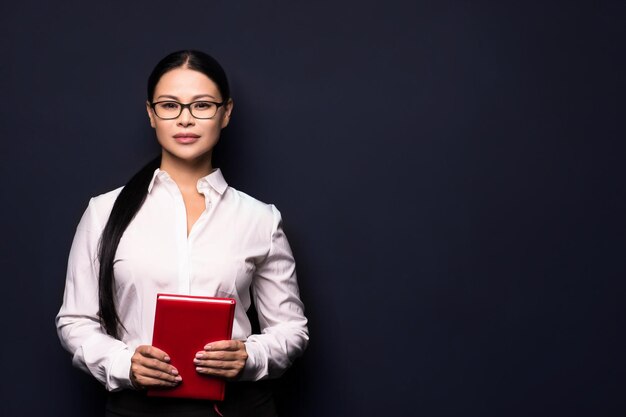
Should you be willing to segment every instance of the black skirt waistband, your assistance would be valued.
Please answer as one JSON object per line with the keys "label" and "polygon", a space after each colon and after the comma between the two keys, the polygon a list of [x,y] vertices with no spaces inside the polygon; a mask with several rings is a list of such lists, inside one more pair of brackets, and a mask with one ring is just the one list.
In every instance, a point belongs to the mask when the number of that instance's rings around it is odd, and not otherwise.
{"label": "black skirt waistband", "polygon": [[215,403],[224,417],[276,417],[271,381],[259,381],[257,382],[230,382],[226,384],[225,398],[223,402],[214,402],[202,400],[155,397],[148,397],[145,391],[124,390],[119,392],[109,393],[106,406],[107,416],[142,417],[156,416],[165,417],[171,416],[182,417],[193,417],[197,416],[208,417],[212,416],[219,417],[214,408]]}

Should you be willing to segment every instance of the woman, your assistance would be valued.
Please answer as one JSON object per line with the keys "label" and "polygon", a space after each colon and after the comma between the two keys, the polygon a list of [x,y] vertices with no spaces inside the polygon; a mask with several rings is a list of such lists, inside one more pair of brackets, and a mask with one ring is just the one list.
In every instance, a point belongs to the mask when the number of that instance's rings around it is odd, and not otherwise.
{"label": "woman", "polygon": [[[271,393],[261,380],[279,376],[306,347],[308,340],[307,322],[299,296],[293,257],[282,229],[278,210],[228,186],[219,169],[212,168],[211,157],[221,131],[230,121],[233,105],[226,76],[218,61],[199,51],[179,51],[169,55],[158,63],[148,79],[147,113],[162,150],[161,155],[141,170],[123,187],[91,199],[77,229],[70,253],[63,304],[56,319],[58,333],[64,347],[72,353],[74,365],[92,374],[111,392],[107,402],[107,416],[180,415],[269,416],[275,415]],[[237,303],[232,340],[210,343],[192,359],[198,373],[225,378],[228,382],[225,401],[217,405],[201,401],[146,397],[145,389],[175,387],[184,377],[169,362],[168,354],[151,345],[156,293],[174,293],[235,298]],[[251,334],[251,325],[246,313],[253,300],[256,307],[262,334]]]}

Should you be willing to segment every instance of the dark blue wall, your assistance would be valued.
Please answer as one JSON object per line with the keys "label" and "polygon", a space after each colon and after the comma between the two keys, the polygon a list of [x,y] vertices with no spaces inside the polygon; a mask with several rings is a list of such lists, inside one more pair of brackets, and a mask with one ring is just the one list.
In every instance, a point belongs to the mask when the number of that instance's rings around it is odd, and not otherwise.
{"label": "dark blue wall", "polygon": [[568,2],[278,1],[200,1],[58,2],[7,2],[0,7],[0,116],[2,203],[1,265],[3,282],[1,416],[94,416],[102,411],[104,394],[96,383],[71,366],[70,356],[59,346],[53,320],[61,302],[67,256],[75,228],[89,197],[119,186],[158,150],[144,110],[145,80],[155,62],[173,49],[198,48],[215,55],[226,67],[233,85],[236,113],[219,146],[217,160],[230,184],[280,208],[297,258],[302,293],[310,319],[311,347],[280,384],[279,397],[284,416],[623,416],[626,409],[626,283],[625,279],[626,149],[626,7],[623,1]]}

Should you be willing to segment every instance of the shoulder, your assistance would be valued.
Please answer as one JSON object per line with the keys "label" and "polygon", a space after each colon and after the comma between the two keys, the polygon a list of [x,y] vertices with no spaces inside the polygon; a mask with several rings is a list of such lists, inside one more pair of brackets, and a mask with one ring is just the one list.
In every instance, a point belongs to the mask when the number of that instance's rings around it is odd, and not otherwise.
{"label": "shoulder", "polygon": [[111,191],[92,197],[89,204],[97,210],[110,212],[117,198],[121,192],[124,187],[120,187]]}
{"label": "shoulder", "polygon": [[229,186],[225,192],[224,196],[225,200],[232,204],[238,214],[258,223],[265,224],[269,227],[275,227],[280,220],[281,216],[279,211],[274,204],[269,204],[261,201],[249,195],[230,186]]}
{"label": "shoulder", "polygon": [[92,197],[90,203],[99,206],[112,206],[117,198],[124,187],[120,187],[108,192]]}
{"label": "shoulder", "polygon": [[120,187],[111,191],[92,197],[85,212],[84,217],[88,217],[92,225],[100,225],[100,227],[104,227],[112,210],[113,206],[123,187]]}

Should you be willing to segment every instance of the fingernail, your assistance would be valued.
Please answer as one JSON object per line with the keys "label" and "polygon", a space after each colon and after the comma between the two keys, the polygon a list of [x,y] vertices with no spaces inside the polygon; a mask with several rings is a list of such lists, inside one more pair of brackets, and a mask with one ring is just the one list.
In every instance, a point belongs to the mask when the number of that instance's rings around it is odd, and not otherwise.
{"label": "fingernail", "polygon": [[194,358],[193,362],[196,364],[199,364],[200,362],[198,358]]}
{"label": "fingernail", "polygon": [[211,346],[212,345],[208,344],[203,348],[206,350],[211,350]]}
{"label": "fingernail", "polygon": [[173,368],[175,369],[172,369],[171,373],[173,374],[171,375],[177,375],[180,373],[176,370],[178,369]]}
{"label": "fingernail", "polygon": [[178,376],[174,379],[179,382],[182,381],[182,377],[180,376]]}
{"label": "fingernail", "polygon": [[170,357],[169,356],[165,356],[163,359],[165,360],[163,361],[169,362],[170,361]]}
{"label": "fingernail", "polygon": [[205,356],[201,353],[198,353],[194,356],[197,358],[202,358]]}
{"label": "fingernail", "polygon": [[196,367],[196,371],[200,372],[202,368],[200,367]]}

